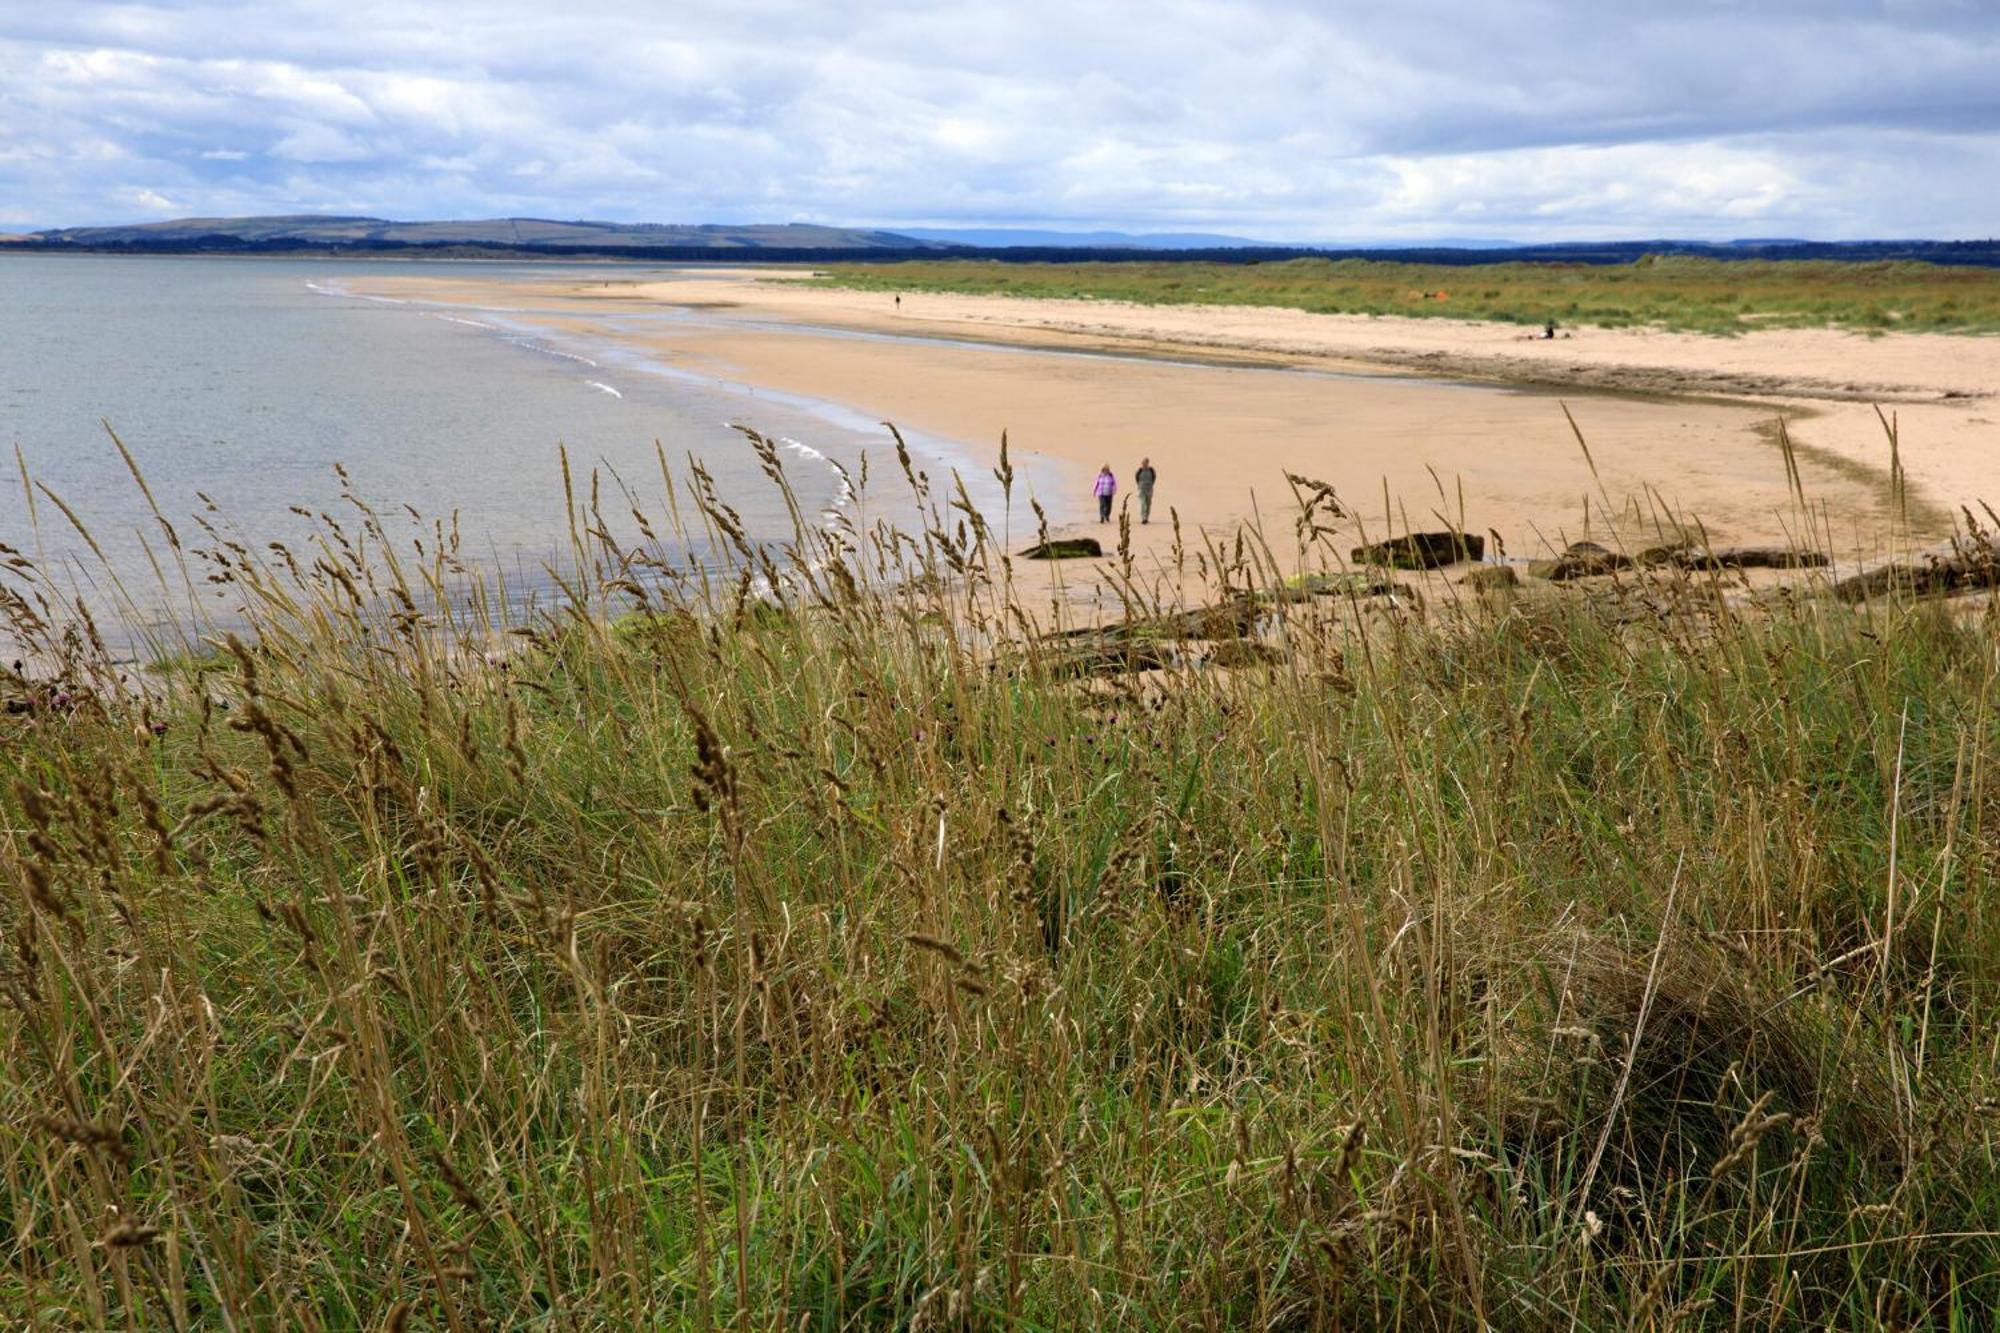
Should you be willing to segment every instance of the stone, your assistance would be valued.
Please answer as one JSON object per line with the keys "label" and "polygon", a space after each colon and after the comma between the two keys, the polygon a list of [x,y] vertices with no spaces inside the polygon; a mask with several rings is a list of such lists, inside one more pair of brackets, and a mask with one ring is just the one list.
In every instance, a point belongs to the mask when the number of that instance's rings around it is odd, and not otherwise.
{"label": "stone", "polygon": [[1610,550],[1595,542],[1581,541],[1572,544],[1552,563],[1545,577],[1558,582],[1603,575],[1630,568],[1634,564],[1630,557]]}
{"label": "stone", "polygon": [[1764,547],[1743,546],[1708,550],[1689,550],[1678,553],[1673,561],[1682,568],[1707,570],[1764,568],[1769,569],[1801,569],[1826,567],[1830,562],[1824,553],[1806,549],[1778,546]]}
{"label": "stone", "polygon": [[1054,560],[1084,558],[1100,558],[1104,555],[1102,547],[1098,539],[1087,537],[1080,538],[1052,539],[1039,543],[1025,551],[1021,552],[1021,558],[1039,560]]}
{"label": "stone", "polygon": [[1283,660],[1283,654],[1272,646],[1247,639],[1219,642],[1205,656],[1203,664],[1210,667],[1233,668],[1273,665]]}
{"label": "stone", "polygon": [[1413,533],[1353,549],[1350,558],[1356,564],[1411,570],[1429,570],[1468,560],[1476,561],[1484,558],[1484,538],[1478,535],[1447,530]]}
{"label": "stone", "polygon": [[1483,593],[1495,592],[1516,587],[1519,583],[1519,575],[1514,567],[1503,565],[1476,567],[1459,580],[1460,584]]}

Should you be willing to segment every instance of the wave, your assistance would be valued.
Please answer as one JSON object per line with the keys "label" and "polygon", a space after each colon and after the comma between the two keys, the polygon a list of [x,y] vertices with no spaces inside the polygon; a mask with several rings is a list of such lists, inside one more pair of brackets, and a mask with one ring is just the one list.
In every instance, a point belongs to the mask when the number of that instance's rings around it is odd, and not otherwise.
{"label": "wave", "polygon": [[[592,368],[599,368],[600,363],[588,357],[555,348],[536,338],[517,335],[503,335],[505,341],[528,350],[554,357],[573,361]],[[500,326],[488,326],[497,330]]]}
{"label": "wave", "polygon": [[590,380],[585,381],[589,386],[608,394],[615,398],[622,399],[624,395],[616,388],[598,381]]}

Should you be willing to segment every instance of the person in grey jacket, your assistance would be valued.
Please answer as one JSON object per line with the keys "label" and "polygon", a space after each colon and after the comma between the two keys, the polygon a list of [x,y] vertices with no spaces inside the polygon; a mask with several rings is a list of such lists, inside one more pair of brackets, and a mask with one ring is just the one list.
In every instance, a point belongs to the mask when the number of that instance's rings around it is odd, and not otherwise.
{"label": "person in grey jacket", "polygon": [[1142,524],[1150,522],[1150,512],[1157,473],[1148,458],[1143,458],[1135,476],[1140,506],[1140,519]]}

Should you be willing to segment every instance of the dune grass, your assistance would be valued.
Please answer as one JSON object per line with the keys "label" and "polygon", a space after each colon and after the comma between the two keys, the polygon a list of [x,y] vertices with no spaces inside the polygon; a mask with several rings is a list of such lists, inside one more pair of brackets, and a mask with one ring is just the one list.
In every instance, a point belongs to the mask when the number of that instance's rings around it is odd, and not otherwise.
{"label": "dune grass", "polygon": [[1763,328],[1830,327],[1867,331],[2000,332],[2000,271],[1915,262],[1734,261],[1650,255],[1630,264],[1601,265],[1510,262],[1467,266],[1308,259],[1252,264],[1157,262],[1019,264],[990,261],[935,261],[830,267],[818,281],[826,285],[881,291],[920,291],[1126,301],[1144,304],[1210,304],[1283,307],[1315,312],[1488,320],[1530,326],[1645,326],[1723,334]]}
{"label": "dune grass", "polygon": [[176,670],[125,685],[29,565],[9,567],[5,616],[28,651],[0,737],[0,1313],[31,1327],[162,1328],[1989,1327],[2000,1306],[2000,1174],[1994,1162],[2000,847],[1995,613],[1793,599],[1765,615],[1728,610],[1711,576],[1677,576],[1632,599],[1575,595],[1382,603],[1282,596],[1289,574],[1337,565],[1309,509],[1281,560],[1252,535],[1205,553],[1212,597],[1264,591],[1275,663],[1219,669],[1196,644],[1161,671],[1069,679],[1017,631],[1023,608],[994,533],[947,489],[916,477],[925,530],[801,525],[788,549],[751,545],[697,467],[653,517],[575,502],[568,602],[519,632],[443,608],[447,554],[400,547],[370,511],[322,521],[311,549],[212,549],[203,565],[247,610],[222,672]]}

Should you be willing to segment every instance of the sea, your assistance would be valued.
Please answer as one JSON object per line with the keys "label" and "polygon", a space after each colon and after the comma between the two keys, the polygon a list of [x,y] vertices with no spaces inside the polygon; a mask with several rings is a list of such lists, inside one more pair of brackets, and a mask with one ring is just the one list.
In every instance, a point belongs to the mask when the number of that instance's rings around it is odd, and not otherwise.
{"label": "sea", "polygon": [[[252,551],[301,539],[313,522],[295,511],[357,517],[349,492],[420,542],[455,524],[461,559],[499,578],[526,616],[550,596],[570,538],[560,462],[565,451],[579,497],[595,482],[612,519],[640,507],[663,535],[667,496],[658,459],[700,458],[753,540],[787,540],[792,518],[736,424],[777,440],[801,513],[818,523],[856,503],[850,479],[868,453],[879,477],[895,456],[881,425],[842,405],[761,391],[651,361],[622,347],[536,329],[532,309],[443,307],[355,294],[360,280],[377,275],[469,275],[501,281],[571,277],[672,280],[673,270],[465,261],[382,262],[198,257],[13,255],[0,260],[0,541],[50,572],[106,622],[160,626],[191,615],[227,622],[227,591],[203,592],[219,604],[190,611],[185,586],[160,588],[153,561],[163,556],[162,533],[110,433],[125,444],[159,507],[191,546],[206,538],[202,525]],[[920,468],[982,474],[953,441],[911,438]],[[711,557],[698,543],[666,554],[695,564]]]}

